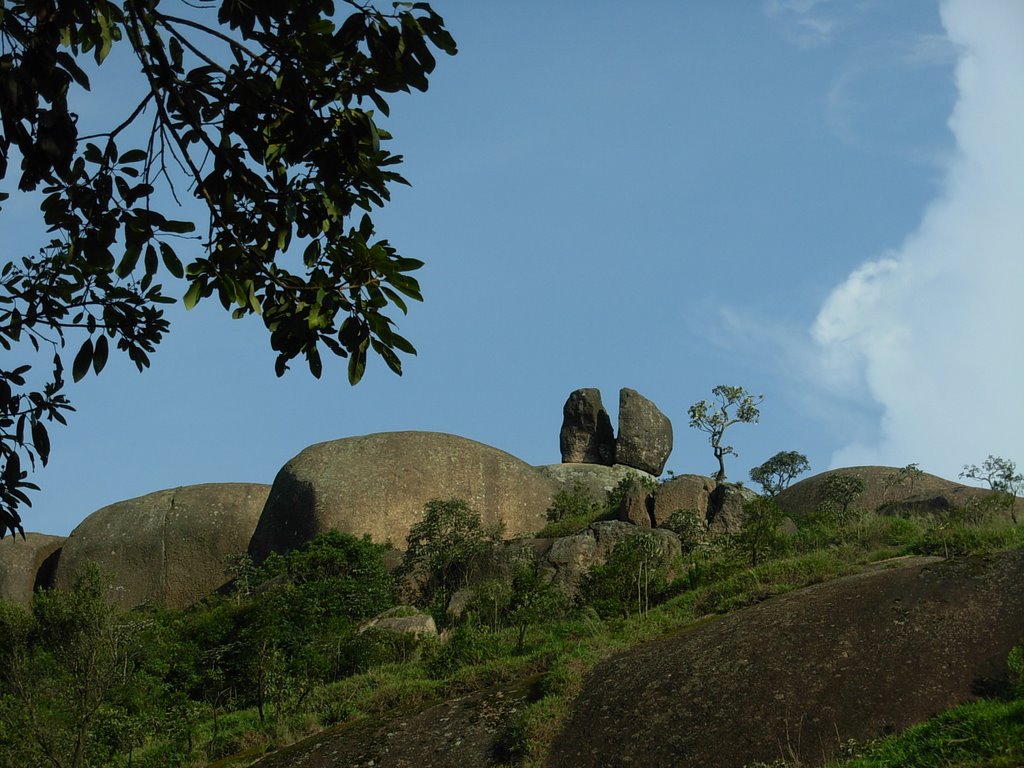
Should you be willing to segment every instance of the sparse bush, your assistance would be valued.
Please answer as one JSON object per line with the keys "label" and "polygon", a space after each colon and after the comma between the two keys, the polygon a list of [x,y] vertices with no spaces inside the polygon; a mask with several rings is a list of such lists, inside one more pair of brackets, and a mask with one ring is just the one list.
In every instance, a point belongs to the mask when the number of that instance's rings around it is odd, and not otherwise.
{"label": "sparse bush", "polygon": [[609,513],[614,513],[619,509],[624,498],[634,489],[639,489],[651,493],[657,488],[658,482],[653,478],[643,476],[635,472],[630,471],[607,493],[605,506],[605,510]]}
{"label": "sparse bush", "polygon": [[616,544],[605,563],[591,568],[582,581],[579,594],[581,601],[591,606],[603,617],[621,615],[628,618],[633,613],[644,615],[650,607],[660,601],[667,590],[668,557],[653,534],[644,532],[634,535]]}
{"label": "sparse bush", "polygon": [[577,518],[600,515],[604,510],[603,505],[594,499],[591,493],[583,482],[576,480],[570,489],[562,488],[554,495],[551,505],[546,512],[546,517],[549,522],[556,523],[569,518]]}
{"label": "sparse bush", "polygon": [[420,583],[420,604],[442,612],[451,595],[458,589],[468,585],[472,574],[493,542],[500,539],[500,532],[485,530],[479,514],[460,499],[427,501],[422,520],[412,526],[407,538],[407,547],[400,570],[402,575],[416,577]]}
{"label": "sparse bush", "polygon": [[784,518],[784,512],[772,498],[760,497],[745,504],[743,508],[743,527],[737,539],[749,557],[750,565],[757,566],[765,557],[785,549],[786,538],[777,532]]}
{"label": "sparse bush", "polygon": [[1015,509],[1017,496],[1024,490],[1024,476],[1016,470],[1015,462],[997,456],[989,455],[980,467],[976,465],[965,465],[958,477],[965,479],[971,479],[985,483],[993,493],[997,506],[1006,509],[1015,524],[1018,522]]}
{"label": "sparse bush", "polygon": [[863,479],[858,476],[839,472],[828,476],[821,484],[819,499],[819,513],[825,516],[830,517],[840,524],[846,524],[851,520],[856,510],[851,506],[857,497],[863,492],[865,485]]}
{"label": "sparse bush", "polygon": [[908,486],[908,495],[912,495],[914,491],[914,487],[916,483],[924,474],[917,463],[911,463],[901,468],[893,473],[888,474],[883,482],[884,487],[883,498],[887,497],[890,492],[905,485]]}
{"label": "sparse bush", "polygon": [[666,521],[659,526],[675,533],[680,541],[683,554],[691,552],[705,540],[707,533],[706,524],[701,514],[696,509],[680,509],[673,512]]}

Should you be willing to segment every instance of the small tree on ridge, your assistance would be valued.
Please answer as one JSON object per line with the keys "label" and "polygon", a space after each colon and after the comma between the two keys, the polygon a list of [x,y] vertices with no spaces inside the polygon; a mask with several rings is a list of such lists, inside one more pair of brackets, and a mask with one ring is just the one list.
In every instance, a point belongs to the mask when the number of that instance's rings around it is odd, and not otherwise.
{"label": "small tree on ridge", "polygon": [[724,459],[726,455],[738,455],[731,446],[721,444],[724,432],[729,426],[739,423],[758,423],[759,413],[757,406],[765,399],[763,395],[751,395],[742,387],[736,386],[718,385],[712,391],[715,397],[714,401],[703,400],[689,407],[690,426],[707,433],[719,468],[715,478],[716,483],[722,483],[726,477]]}

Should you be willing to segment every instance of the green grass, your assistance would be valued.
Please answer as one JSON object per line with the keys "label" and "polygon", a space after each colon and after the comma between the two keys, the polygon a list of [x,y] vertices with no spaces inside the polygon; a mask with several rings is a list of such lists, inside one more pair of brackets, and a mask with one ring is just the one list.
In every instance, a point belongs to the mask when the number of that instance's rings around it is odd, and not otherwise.
{"label": "green grass", "polygon": [[[245,765],[269,748],[285,746],[315,731],[366,717],[385,718],[424,707],[489,685],[537,677],[535,700],[520,708],[500,740],[514,764],[529,768],[541,766],[589,672],[602,660],[647,640],[689,630],[721,615],[793,590],[853,573],[881,560],[909,554],[977,553],[1024,547],[1024,528],[995,523],[983,526],[939,525],[922,520],[868,516],[848,528],[810,527],[788,543],[790,554],[748,568],[742,554],[725,545],[692,553],[677,571],[681,575],[664,592],[669,598],[640,617],[601,619],[592,608],[580,607],[562,620],[530,627],[523,650],[518,653],[516,630],[511,628],[463,633],[456,650],[437,641],[425,645],[415,660],[383,665],[313,690],[300,706],[261,725],[253,709],[220,715],[218,740],[211,748],[212,724],[207,720],[197,729],[194,755],[233,755],[214,764],[222,768]],[[960,707],[903,734],[865,747],[861,757],[843,766],[919,766],[1024,765],[1024,703],[987,701]],[[538,536],[579,530],[592,520],[568,518],[545,528]],[[136,753],[136,765],[146,765],[145,755],[167,747],[156,743]]]}
{"label": "green grass", "polygon": [[832,765],[844,768],[955,768],[968,767],[1009,768],[1024,765],[1024,697],[1011,700],[981,700],[960,705],[897,735],[890,736],[867,745],[860,755]]}

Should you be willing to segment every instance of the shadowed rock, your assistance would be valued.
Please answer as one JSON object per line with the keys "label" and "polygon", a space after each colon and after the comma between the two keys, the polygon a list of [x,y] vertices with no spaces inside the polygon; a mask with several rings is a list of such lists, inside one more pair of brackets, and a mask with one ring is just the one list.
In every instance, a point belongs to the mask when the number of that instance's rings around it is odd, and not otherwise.
{"label": "shadowed rock", "polygon": [[258,563],[272,551],[285,552],[302,545],[316,534],[333,529],[359,536],[367,533],[377,542],[391,541],[396,547],[404,547],[411,526],[421,519],[424,506],[428,500],[461,498],[480,514],[485,526],[503,525],[506,537],[536,531],[546,524],[545,513],[558,486],[543,472],[502,451],[462,437],[432,432],[392,432],[342,439],[310,446],[291,460],[279,471],[250,545],[250,553]]}
{"label": "shadowed rock", "polygon": [[905,728],[951,706],[995,690],[1005,681],[1007,652],[1024,637],[1024,550],[999,555],[880,569],[790,593],[615,656],[594,668],[573,706],[572,714],[554,744],[546,765],[613,768],[636,765],[734,767],[784,758],[814,766],[833,756],[847,739],[865,740]]}
{"label": "shadowed rock", "polygon": [[656,476],[660,475],[672,450],[673,442],[672,426],[668,418],[650,401],[632,389],[624,388],[619,391],[619,430],[615,448],[616,462],[638,469]]}
{"label": "shadowed rock", "polygon": [[653,501],[649,489],[633,484],[622,497],[618,511],[618,519],[643,528],[652,528],[652,513]]}
{"label": "shadowed rock", "polygon": [[602,403],[600,391],[594,388],[580,388],[571,393],[563,408],[563,421],[560,433],[560,450],[563,463],[580,463],[597,464],[611,466],[615,461],[615,438],[609,416]]}
{"label": "shadowed rock", "polygon": [[37,533],[27,533],[23,541],[20,537],[11,536],[9,540],[0,541],[0,598],[26,606],[30,606],[35,589],[53,586],[54,572],[65,538]]}
{"label": "shadowed rock", "polygon": [[227,583],[224,558],[229,554],[245,552],[271,487],[261,484],[226,483],[187,486],[157,492],[104,507],[86,518],[70,535],[64,545],[58,565],[56,583],[59,588],[69,589],[86,561],[93,561],[113,576],[111,587],[114,600],[126,608],[148,603],[173,608],[186,608]]}

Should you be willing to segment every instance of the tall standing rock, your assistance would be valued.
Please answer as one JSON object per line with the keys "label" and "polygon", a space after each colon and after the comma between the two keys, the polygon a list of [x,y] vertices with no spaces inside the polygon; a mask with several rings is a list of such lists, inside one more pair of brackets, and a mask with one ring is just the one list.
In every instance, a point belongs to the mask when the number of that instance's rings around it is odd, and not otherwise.
{"label": "tall standing rock", "polygon": [[634,390],[623,387],[620,391],[619,404],[619,432],[615,447],[615,462],[642,470],[656,476],[661,475],[673,445],[672,427],[668,418],[650,401]]}
{"label": "tall standing rock", "polygon": [[563,408],[563,422],[560,433],[560,448],[563,463],[584,463],[610,466],[615,463],[615,439],[609,416],[602,403],[600,392],[597,388],[583,388],[572,391]]}

